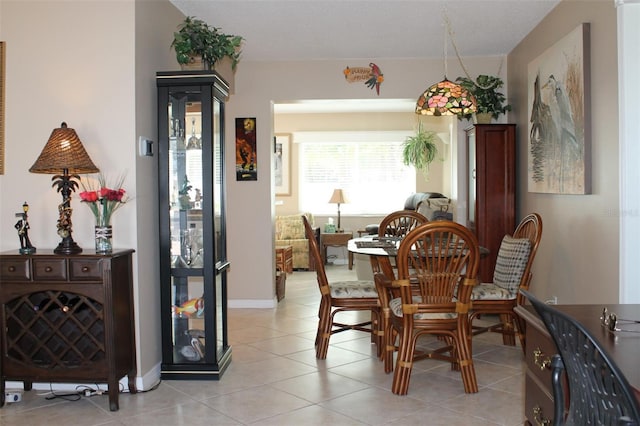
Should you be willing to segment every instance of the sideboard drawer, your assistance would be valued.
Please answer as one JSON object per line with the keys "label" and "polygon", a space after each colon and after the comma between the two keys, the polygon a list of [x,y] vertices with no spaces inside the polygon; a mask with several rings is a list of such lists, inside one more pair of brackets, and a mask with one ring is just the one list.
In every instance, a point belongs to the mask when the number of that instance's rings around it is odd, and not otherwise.
{"label": "sideboard drawer", "polygon": [[526,349],[525,358],[527,367],[536,377],[540,382],[550,384],[551,382],[551,370],[550,366],[551,358],[557,351],[553,342],[549,335],[545,332],[543,332],[534,326],[528,326],[526,330]]}
{"label": "sideboard drawer", "polygon": [[3,259],[0,263],[0,281],[23,280],[30,280],[30,272],[29,263],[28,259],[15,259],[12,258],[8,259]]}
{"label": "sideboard drawer", "polygon": [[[525,381],[525,416],[533,425],[552,424],[554,409],[554,404],[553,397],[547,393],[547,390],[540,386],[535,379],[532,380],[528,378]],[[545,421],[549,421],[549,423],[545,423]]]}
{"label": "sideboard drawer", "polygon": [[65,258],[58,259],[50,258],[45,259],[33,259],[33,278],[37,281],[67,281],[66,261]]}
{"label": "sideboard drawer", "polygon": [[101,259],[74,259],[76,258],[70,260],[70,280],[73,281],[96,280],[102,280],[102,274]]}

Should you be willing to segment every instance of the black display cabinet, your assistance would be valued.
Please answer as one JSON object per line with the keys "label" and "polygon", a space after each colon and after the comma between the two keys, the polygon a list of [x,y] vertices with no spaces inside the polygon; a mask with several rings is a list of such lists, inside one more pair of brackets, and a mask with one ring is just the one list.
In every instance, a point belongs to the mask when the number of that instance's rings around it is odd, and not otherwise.
{"label": "black display cabinet", "polygon": [[159,196],[161,291],[162,353],[161,379],[219,379],[231,360],[231,349],[228,343],[227,326],[227,272],[229,265],[226,254],[224,134],[224,103],[228,93],[228,84],[213,71],[181,71],[177,72],[158,72],[156,78],[158,93],[158,120]]}

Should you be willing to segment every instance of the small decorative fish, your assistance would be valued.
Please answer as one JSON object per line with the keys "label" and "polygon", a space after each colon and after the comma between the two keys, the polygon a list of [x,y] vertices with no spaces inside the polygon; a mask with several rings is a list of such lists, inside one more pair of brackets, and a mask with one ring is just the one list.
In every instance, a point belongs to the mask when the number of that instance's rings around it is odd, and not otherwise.
{"label": "small decorative fish", "polygon": [[204,297],[190,299],[185,302],[179,306],[173,306],[173,311],[174,315],[181,315],[202,317],[204,314]]}

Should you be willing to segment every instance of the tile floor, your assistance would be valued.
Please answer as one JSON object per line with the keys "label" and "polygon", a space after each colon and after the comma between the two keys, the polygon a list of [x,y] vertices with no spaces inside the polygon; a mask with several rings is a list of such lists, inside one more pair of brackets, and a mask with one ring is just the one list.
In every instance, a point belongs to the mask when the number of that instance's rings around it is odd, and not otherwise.
{"label": "tile floor", "polygon": [[[375,358],[369,335],[358,332],[344,332],[332,337],[327,360],[315,360],[314,341],[317,318],[318,292],[313,272],[296,271],[287,278],[285,299],[274,309],[234,309],[229,311],[229,330],[233,356],[233,362],[220,381],[164,381],[152,392],[120,395],[120,411],[109,412],[107,396],[83,397],[76,401],[47,400],[44,392],[37,390],[25,392],[22,402],[5,405],[0,411],[0,425],[145,425],[326,425],[384,425],[388,424],[461,425],[521,425],[523,421],[523,356],[520,347],[503,347],[499,335],[487,333],[474,337],[474,358],[480,391],[476,394],[465,395],[459,373],[450,370],[449,365],[440,361],[426,360],[415,363],[408,396],[395,396],[390,391],[392,376],[384,373],[382,363]],[[355,275],[344,264],[327,267],[330,279],[351,279]]]}

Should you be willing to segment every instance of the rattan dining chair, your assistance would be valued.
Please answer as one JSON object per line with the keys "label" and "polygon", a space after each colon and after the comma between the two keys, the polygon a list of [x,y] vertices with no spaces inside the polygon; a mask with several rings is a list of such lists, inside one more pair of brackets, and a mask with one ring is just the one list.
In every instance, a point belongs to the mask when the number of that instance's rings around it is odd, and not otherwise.
{"label": "rattan dining chair", "polygon": [[391,213],[384,217],[379,226],[378,233],[378,237],[391,237],[402,238],[409,232],[418,226],[429,221],[425,216],[416,211],[408,210],[399,210]]}
{"label": "rattan dining chair", "polygon": [[486,326],[477,325],[472,327],[474,335],[489,331],[502,333],[504,345],[515,345],[516,333],[524,351],[525,343],[524,323],[514,311],[515,307],[523,304],[524,298],[519,292],[520,288],[528,291],[532,276],[532,267],[542,235],[543,226],[541,216],[535,212],[524,217],[515,230],[512,236],[508,235],[504,237],[498,252],[493,282],[489,283],[480,283],[472,290],[472,310],[470,314],[470,320],[473,325],[475,319],[483,315],[499,315],[499,322]]}
{"label": "rattan dining chair", "polygon": [[[391,213],[384,217],[379,226],[378,233],[378,238],[389,238],[393,240],[399,241],[410,231],[423,224],[428,222],[428,218],[416,211],[412,210],[399,210]],[[369,256],[370,261],[373,273],[382,272],[392,280],[396,275],[395,269],[396,269],[394,256]],[[389,314],[387,311],[386,316],[381,313],[379,331],[380,341],[384,341],[384,333],[391,330],[388,323]],[[378,345],[378,357],[384,361],[384,345]]]}
{"label": "rattan dining chair", "polygon": [[[390,372],[393,360],[396,334],[399,340],[392,389],[393,394],[407,395],[414,360],[429,358],[449,361],[453,369],[461,372],[465,393],[476,393],[478,388],[470,346],[468,314],[472,287],[476,284],[479,261],[479,249],[477,239],[469,229],[457,223],[448,221],[435,221],[419,226],[407,234],[399,245],[397,259],[397,279],[391,280],[383,272],[374,275],[381,303],[382,316],[387,315],[388,328],[383,332],[385,371]],[[437,336],[441,346],[431,351],[418,353],[416,349],[418,338],[426,334]]]}
{"label": "rattan dining chair", "polygon": [[[621,370],[593,335],[578,321],[555,308],[542,302],[524,289],[519,292],[530,301],[545,325],[555,344],[558,354],[554,355],[551,360],[552,376],[552,385],[554,396],[554,426],[569,425],[640,425],[640,407],[633,390]],[[565,382],[568,386],[568,409],[566,405]]]}
{"label": "rattan dining chair", "polygon": [[[393,240],[399,241],[410,231],[423,224],[428,222],[428,219],[420,213],[410,210],[400,210],[391,213],[384,217],[379,226],[378,233],[378,238],[389,238]],[[387,256],[382,258],[373,256],[370,259],[373,272],[383,272],[392,279],[395,275],[395,262],[393,257]]]}
{"label": "rattan dining chair", "polygon": [[[315,342],[316,354],[316,359],[326,359],[330,339],[331,335],[348,330],[357,330],[372,333],[372,340],[379,345],[379,336],[377,332],[379,323],[379,305],[378,296],[374,282],[365,280],[328,282],[326,273],[314,231],[304,215],[303,220],[306,235],[309,240],[310,253],[316,266],[316,272],[321,298],[318,315],[319,319]],[[359,323],[350,324],[335,321],[336,314],[348,311],[370,311],[372,317]]]}

